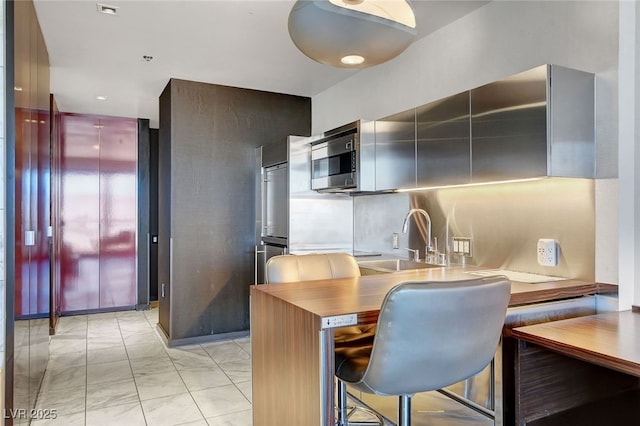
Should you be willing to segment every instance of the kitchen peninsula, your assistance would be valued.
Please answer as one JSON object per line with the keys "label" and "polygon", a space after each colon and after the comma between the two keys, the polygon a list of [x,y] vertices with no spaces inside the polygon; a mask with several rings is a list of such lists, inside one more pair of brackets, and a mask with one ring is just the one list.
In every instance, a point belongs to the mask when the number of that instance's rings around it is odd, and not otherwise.
{"label": "kitchen peninsula", "polygon": [[[447,281],[473,278],[471,274],[477,267],[437,267],[425,269],[403,271],[390,274],[370,275],[357,278],[323,280],[271,285],[258,285],[251,288],[251,316],[254,425],[288,424],[293,425],[328,425],[334,423],[333,368],[333,328],[323,328],[323,321],[329,317],[356,314],[359,323],[365,323],[376,317],[386,293],[397,284],[408,281]],[[615,286],[574,280],[563,280],[554,282],[530,283],[513,282],[510,307],[591,295],[602,292],[615,291]]]}

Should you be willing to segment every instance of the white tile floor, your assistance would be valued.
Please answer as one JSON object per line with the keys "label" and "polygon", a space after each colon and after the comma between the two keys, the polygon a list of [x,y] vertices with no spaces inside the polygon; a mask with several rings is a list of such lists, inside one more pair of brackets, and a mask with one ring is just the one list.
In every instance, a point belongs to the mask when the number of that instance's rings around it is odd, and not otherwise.
{"label": "white tile floor", "polygon": [[[39,420],[31,423],[36,426],[55,425],[75,426],[114,425],[120,426],[155,425],[167,426],[179,425],[252,426],[251,358],[250,339],[246,338],[214,343],[167,348],[156,332],[158,317],[157,308],[147,311],[132,311],[62,317],[57,330],[50,343],[50,357],[35,409],[56,410],[56,420]],[[482,416],[433,391],[415,396],[413,403],[413,426],[486,426],[494,424]],[[397,398],[357,394],[358,397],[390,419],[396,419]]]}
{"label": "white tile floor", "polygon": [[127,425],[193,425],[252,426],[250,346],[249,338],[223,342],[167,348],[155,331],[158,309],[63,317],[50,344],[50,359],[37,401],[36,409],[56,410],[56,420],[41,420],[32,422],[36,426],[53,425]]}

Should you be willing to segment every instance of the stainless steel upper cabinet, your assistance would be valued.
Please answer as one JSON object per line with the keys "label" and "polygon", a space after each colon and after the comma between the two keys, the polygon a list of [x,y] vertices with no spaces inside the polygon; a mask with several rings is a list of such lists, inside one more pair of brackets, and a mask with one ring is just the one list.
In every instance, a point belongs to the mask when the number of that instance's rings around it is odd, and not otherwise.
{"label": "stainless steel upper cabinet", "polygon": [[578,177],[594,177],[595,171],[594,114],[594,80],[591,74],[552,65],[545,65],[475,89],[471,90],[471,116],[472,182],[481,182],[549,176]]}
{"label": "stainless steel upper cabinet", "polygon": [[415,108],[375,121],[375,190],[380,191],[407,188],[415,188],[416,184],[416,127]]}
{"label": "stainless steel upper cabinet", "polygon": [[470,128],[469,119],[470,110],[469,99],[469,92],[467,91],[416,108],[417,138],[417,187],[466,184],[470,182],[471,174]]}

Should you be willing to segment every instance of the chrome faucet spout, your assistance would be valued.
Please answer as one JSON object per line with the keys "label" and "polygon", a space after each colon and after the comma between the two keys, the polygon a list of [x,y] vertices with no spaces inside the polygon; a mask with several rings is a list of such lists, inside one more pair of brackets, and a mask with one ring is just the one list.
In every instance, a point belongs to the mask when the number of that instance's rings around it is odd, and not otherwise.
{"label": "chrome faucet spout", "polygon": [[405,216],[402,228],[402,233],[407,233],[409,220],[411,216],[417,213],[421,214],[425,217],[427,229],[426,242],[426,250],[425,255],[432,251],[431,236],[431,219],[428,213],[422,209],[414,208],[410,209],[406,216]]}

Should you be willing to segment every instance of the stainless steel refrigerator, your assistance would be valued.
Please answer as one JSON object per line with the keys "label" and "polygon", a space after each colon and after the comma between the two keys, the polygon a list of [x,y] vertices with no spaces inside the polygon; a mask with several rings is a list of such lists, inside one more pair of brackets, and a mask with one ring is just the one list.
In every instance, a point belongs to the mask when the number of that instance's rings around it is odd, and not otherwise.
{"label": "stainless steel refrigerator", "polygon": [[289,219],[288,206],[288,169],[286,148],[284,144],[273,146],[266,145],[256,149],[256,234],[255,257],[255,271],[254,284],[260,284],[265,282],[265,266],[268,259],[274,256],[287,253],[288,245],[288,223]]}

